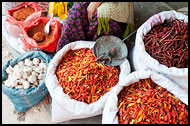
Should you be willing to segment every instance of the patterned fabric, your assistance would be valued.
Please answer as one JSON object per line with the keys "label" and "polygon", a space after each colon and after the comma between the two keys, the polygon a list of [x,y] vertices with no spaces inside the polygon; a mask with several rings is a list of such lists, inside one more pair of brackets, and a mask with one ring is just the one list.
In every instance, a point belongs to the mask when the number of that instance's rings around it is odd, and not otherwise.
{"label": "patterned fabric", "polygon": [[[78,3],[74,3],[72,7],[68,12],[68,17],[69,18],[65,19],[65,22],[63,26],[61,37],[58,43],[57,50],[58,51],[67,44],[78,40],[93,41],[97,40],[100,37],[105,35],[107,34],[102,31],[98,36],[97,28],[98,30],[98,22],[97,13],[96,11],[92,18],[92,19],[89,23],[88,19],[87,14],[87,8],[89,4],[89,2],[76,2]],[[110,26],[108,35],[111,35],[116,36],[120,38],[122,38],[123,33],[122,29],[116,21],[110,19],[109,22],[109,26]]]}

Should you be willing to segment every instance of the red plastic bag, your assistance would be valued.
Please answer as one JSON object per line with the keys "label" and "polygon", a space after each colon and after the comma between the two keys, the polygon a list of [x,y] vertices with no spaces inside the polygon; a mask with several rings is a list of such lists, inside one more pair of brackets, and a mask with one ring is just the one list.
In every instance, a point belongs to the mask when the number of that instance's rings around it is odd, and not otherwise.
{"label": "red plastic bag", "polygon": [[43,50],[49,52],[55,52],[55,51],[57,47],[58,42],[61,36],[61,25],[59,21],[58,21],[54,18],[52,18],[52,20],[50,24],[50,25],[55,27],[54,30],[53,36],[53,40],[47,44],[43,46],[39,46],[37,42],[32,38],[29,37],[27,33],[28,30],[39,23],[39,22],[44,21],[42,22],[47,23],[50,19],[50,17],[41,17],[39,18],[33,22],[32,23],[32,24],[24,28],[23,33],[22,41],[23,43],[23,48],[25,51],[36,50]]}
{"label": "red plastic bag", "polygon": [[[31,25],[31,22],[35,20],[41,16],[41,11],[42,13],[43,8],[42,8],[35,2],[26,2],[20,6],[7,10],[6,15],[6,28],[9,33],[15,37],[19,37],[19,34],[22,34],[23,28],[29,25],[30,23]],[[25,6],[26,6],[26,5],[31,7],[33,8],[35,12],[30,15],[23,21],[18,21],[14,18],[11,15],[11,13]]]}

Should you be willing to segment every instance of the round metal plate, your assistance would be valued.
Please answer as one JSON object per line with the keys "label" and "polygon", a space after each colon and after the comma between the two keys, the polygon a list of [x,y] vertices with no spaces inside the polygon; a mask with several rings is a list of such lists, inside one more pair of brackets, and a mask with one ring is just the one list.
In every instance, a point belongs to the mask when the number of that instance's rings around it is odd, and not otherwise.
{"label": "round metal plate", "polygon": [[[117,43],[117,42],[121,41],[121,39],[117,37],[113,36],[105,35],[107,36],[103,36],[96,40],[96,42],[93,48],[93,52],[95,57],[99,57],[100,54],[107,52],[110,48],[114,47]],[[105,65],[113,66],[117,66],[124,62],[127,59],[125,58],[120,60],[118,59],[113,59],[116,58],[120,58],[127,57],[128,53],[128,50],[126,45],[124,44],[126,43],[121,42],[123,43],[121,43],[115,48],[117,51],[117,55],[116,55],[112,58],[112,62],[111,65],[109,61],[107,61],[106,60]]]}

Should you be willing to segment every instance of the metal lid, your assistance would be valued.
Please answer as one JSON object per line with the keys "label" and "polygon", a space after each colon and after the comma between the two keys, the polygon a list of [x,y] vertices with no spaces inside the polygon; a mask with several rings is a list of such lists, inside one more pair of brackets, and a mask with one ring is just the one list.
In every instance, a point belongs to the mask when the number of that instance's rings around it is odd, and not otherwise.
{"label": "metal lid", "polygon": [[[95,57],[97,58],[98,57],[102,54],[107,52],[110,49],[114,47],[117,43],[117,42],[121,41],[121,39],[117,37],[108,35],[104,36],[103,36],[96,40],[96,42],[93,48],[93,52]],[[125,61],[128,54],[128,50],[126,45],[123,42],[121,43],[116,47],[115,48],[117,52],[116,55],[113,56],[111,62],[108,60],[103,60],[106,61],[102,64],[106,65],[111,66],[117,66],[124,62]],[[100,62],[102,63],[103,62],[99,61]]]}

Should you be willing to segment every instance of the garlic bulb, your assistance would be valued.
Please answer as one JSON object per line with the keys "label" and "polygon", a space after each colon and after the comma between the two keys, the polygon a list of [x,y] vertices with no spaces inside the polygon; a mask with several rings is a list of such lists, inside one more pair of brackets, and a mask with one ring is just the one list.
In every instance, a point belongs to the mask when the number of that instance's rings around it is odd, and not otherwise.
{"label": "garlic bulb", "polygon": [[44,70],[48,69],[47,68],[47,65],[46,64],[43,66]]}
{"label": "garlic bulb", "polygon": [[16,85],[15,88],[19,89],[23,88],[23,85]]}
{"label": "garlic bulb", "polygon": [[32,66],[33,64],[33,63],[30,59],[26,58],[24,64],[27,66]]}
{"label": "garlic bulb", "polygon": [[28,81],[24,81],[23,86],[24,89],[28,89],[30,87],[30,83]]}
{"label": "garlic bulb", "polygon": [[33,62],[31,60],[28,64],[28,66],[32,66],[33,64]]}
{"label": "garlic bulb", "polygon": [[18,73],[22,74],[23,72],[21,68],[15,68],[13,72],[14,75]]}
{"label": "garlic bulb", "polygon": [[46,67],[46,63],[40,63],[39,67],[45,70],[46,70],[47,66]]}
{"label": "garlic bulb", "polygon": [[24,73],[27,73],[27,69],[26,68],[28,67],[24,67],[23,70]]}
{"label": "garlic bulb", "polygon": [[24,65],[24,61],[19,61],[18,64],[19,66],[23,66]]}
{"label": "garlic bulb", "polygon": [[23,71],[28,73],[32,72],[32,68],[28,67],[25,67]]}
{"label": "garlic bulb", "polygon": [[23,79],[27,79],[29,77],[28,73],[23,73],[22,75]]}
{"label": "garlic bulb", "polygon": [[22,84],[21,85],[25,82],[23,81],[27,81],[26,80],[22,78],[22,79],[17,80],[18,84]]}
{"label": "garlic bulb", "polygon": [[14,78],[14,75],[12,71],[8,76],[8,80],[10,78]]}
{"label": "garlic bulb", "polygon": [[27,58],[24,60],[24,64],[27,65],[28,65],[28,64],[30,61],[31,60]]}
{"label": "garlic bulb", "polygon": [[39,75],[36,71],[35,76],[37,77]]}
{"label": "garlic bulb", "polygon": [[9,65],[10,66],[6,68],[6,71],[9,75],[12,71],[13,73],[13,68]]}
{"label": "garlic bulb", "polygon": [[42,73],[42,69],[40,67],[36,67],[35,71],[38,73]]}
{"label": "garlic bulb", "polygon": [[14,75],[15,79],[21,79],[22,78],[22,74],[20,72],[16,72]]}
{"label": "garlic bulb", "polygon": [[34,71],[32,71],[31,74],[35,76],[36,76],[36,72]]}
{"label": "garlic bulb", "polygon": [[26,60],[20,61],[13,67],[11,67],[11,65],[8,66],[5,71],[6,71],[8,75],[8,79],[5,81],[4,82],[5,86],[12,88],[14,87],[15,88],[20,89],[18,88],[29,89],[31,87],[36,87],[41,83],[42,83],[43,78],[45,74],[46,68],[47,68],[46,63],[44,63],[42,59],[38,58],[34,58],[31,60],[28,58],[24,59]]}
{"label": "garlic bulb", "polygon": [[10,85],[12,88],[16,86],[17,84],[18,86],[18,83],[16,79],[14,78],[10,78]]}
{"label": "garlic bulb", "polygon": [[39,84],[41,84],[43,80],[39,80]]}
{"label": "garlic bulb", "polygon": [[37,76],[31,75],[30,75],[27,80],[29,81],[27,82],[33,83],[37,80],[36,77]]}
{"label": "garlic bulb", "polygon": [[41,63],[40,62],[39,67],[43,68],[43,67],[45,64],[46,63]]}
{"label": "garlic bulb", "polygon": [[4,85],[9,88],[10,87],[11,87],[9,78],[8,80],[4,81]]}
{"label": "garlic bulb", "polygon": [[18,64],[13,67],[13,72],[20,71],[21,71],[20,68],[20,66]]}
{"label": "garlic bulb", "polygon": [[38,65],[40,62],[41,61],[37,58],[33,58],[33,60],[32,60],[34,65]]}
{"label": "garlic bulb", "polygon": [[17,64],[12,68],[15,69],[19,69],[21,67]]}
{"label": "garlic bulb", "polygon": [[36,66],[33,66],[31,67],[34,72],[36,67]]}
{"label": "garlic bulb", "polygon": [[34,84],[34,86],[38,86],[38,83],[37,80]]}
{"label": "garlic bulb", "polygon": [[39,74],[37,78],[40,80],[44,79],[43,78],[43,74]]}

